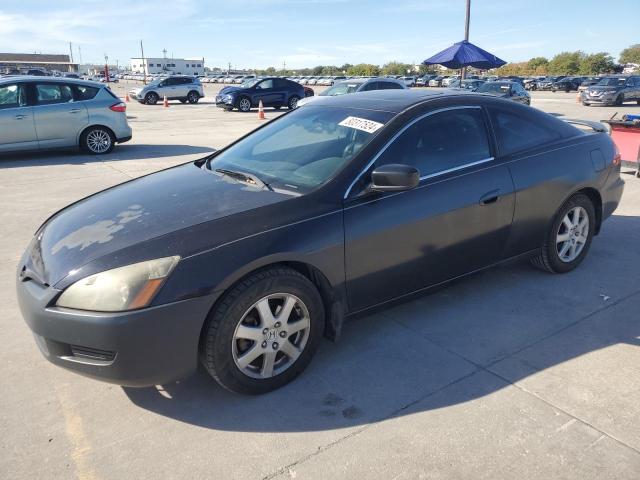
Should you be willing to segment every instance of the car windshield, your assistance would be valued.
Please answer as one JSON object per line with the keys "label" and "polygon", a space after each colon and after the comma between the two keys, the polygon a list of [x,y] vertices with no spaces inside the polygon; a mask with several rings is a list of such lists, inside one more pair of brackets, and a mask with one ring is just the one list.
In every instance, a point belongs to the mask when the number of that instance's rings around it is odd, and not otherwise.
{"label": "car windshield", "polygon": [[321,96],[334,96],[357,92],[356,91],[359,85],[358,84],[348,83],[340,83],[333,86],[327,89],[319,94]]}
{"label": "car windshield", "polygon": [[329,180],[359,152],[379,131],[384,124],[393,117],[393,113],[355,109],[307,105],[291,112],[257,130],[211,159],[206,166],[212,171],[238,172],[255,176],[274,190],[301,194],[306,193]]}
{"label": "car windshield", "polygon": [[612,77],[608,77],[610,78],[604,78],[600,80],[597,84],[597,85],[606,86],[624,86],[626,83],[627,78]]}
{"label": "car windshield", "polygon": [[485,83],[478,88],[475,92],[482,93],[503,93],[508,92],[510,88],[509,84],[489,82],[490,83]]}
{"label": "car windshield", "polygon": [[247,79],[242,82],[240,86],[243,88],[249,88],[255,85],[259,80],[260,79],[251,78],[253,79]]}

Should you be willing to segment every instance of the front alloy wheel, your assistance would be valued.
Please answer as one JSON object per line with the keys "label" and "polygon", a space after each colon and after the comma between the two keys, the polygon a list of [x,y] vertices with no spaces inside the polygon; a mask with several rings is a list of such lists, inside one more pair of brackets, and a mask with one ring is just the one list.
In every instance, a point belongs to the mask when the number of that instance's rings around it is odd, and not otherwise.
{"label": "front alloy wheel", "polygon": [[236,366],[246,375],[253,378],[270,378],[286,371],[298,358],[304,349],[308,339],[310,323],[309,313],[305,304],[296,296],[286,293],[276,293],[263,298],[251,306],[243,316],[235,330],[232,342],[233,359]]}
{"label": "front alloy wheel", "polygon": [[200,356],[207,371],[220,385],[233,392],[249,394],[265,393],[280,387],[293,380],[308,365],[318,346],[324,327],[324,308],[322,300],[314,284],[299,272],[284,266],[278,266],[252,274],[241,281],[224,295],[210,315],[202,334],[200,345]]}
{"label": "front alloy wheel", "polygon": [[249,112],[251,108],[251,103],[249,99],[245,97],[244,97],[239,100],[238,105],[239,110],[243,112]]}

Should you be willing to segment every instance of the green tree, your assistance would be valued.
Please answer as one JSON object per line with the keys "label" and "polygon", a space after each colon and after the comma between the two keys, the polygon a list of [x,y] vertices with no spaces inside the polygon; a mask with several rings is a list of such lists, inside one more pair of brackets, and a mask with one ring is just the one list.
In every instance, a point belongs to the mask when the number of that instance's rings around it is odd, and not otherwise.
{"label": "green tree", "polygon": [[595,75],[612,72],[615,67],[614,59],[606,52],[601,52],[595,54],[587,55],[583,58],[580,64],[579,73],[583,75]]}
{"label": "green tree", "polygon": [[528,68],[532,74],[541,71],[546,71],[548,67],[549,61],[546,57],[535,57],[530,59],[527,63]]}
{"label": "green tree", "polygon": [[580,51],[574,52],[563,52],[556,55],[549,61],[548,67],[549,73],[554,74],[574,75],[578,73],[580,69],[580,65],[586,54]]}
{"label": "green tree", "polygon": [[380,74],[380,67],[376,65],[370,64],[358,64],[350,67],[347,71],[347,75],[358,76],[376,76]]}
{"label": "green tree", "polygon": [[619,60],[621,64],[631,63],[640,64],[640,44],[635,44],[625,49],[621,52]]}
{"label": "green tree", "polygon": [[413,67],[413,65],[399,62],[395,61],[392,61],[382,66],[382,75],[406,75],[408,70],[411,70]]}

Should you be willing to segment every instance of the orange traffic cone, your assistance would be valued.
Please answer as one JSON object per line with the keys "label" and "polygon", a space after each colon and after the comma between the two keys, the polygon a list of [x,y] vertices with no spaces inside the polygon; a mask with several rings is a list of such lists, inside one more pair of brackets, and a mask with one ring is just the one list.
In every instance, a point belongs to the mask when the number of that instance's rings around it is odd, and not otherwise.
{"label": "orange traffic cone", "polygon": [[578,92],[576,98],[576,103],[580,103],[581,101],[581,97],[580,92]]}
{"label": "orange traffic cone", "polygon": [[125,102],[130,102],[130,98],[127,92],[125,95]]}
{"label": "orange traffic cone", "polygon": [[163,104],[164,107],[167,108],[169,107],[168,100],[166,95],[164,95]]}
{"label": "orange traffic cone", "polygon": [[262,120],[266,119],[264,112],[262,100],[259,100],[258,117],[261,121]]}

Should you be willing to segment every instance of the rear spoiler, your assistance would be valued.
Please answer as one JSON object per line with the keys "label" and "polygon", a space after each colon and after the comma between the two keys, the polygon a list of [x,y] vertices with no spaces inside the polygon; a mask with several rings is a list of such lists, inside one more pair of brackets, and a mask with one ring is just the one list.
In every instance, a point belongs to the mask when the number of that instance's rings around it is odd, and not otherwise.
{"label": "rear spoiler", "polygon": [[589,127],[596,132],[601,133],[608,133],[609,129],[602,123],[594,121],[583,120],[579,119],[573,119],[560,117],[560,119],[568,123],[578,125]]}

